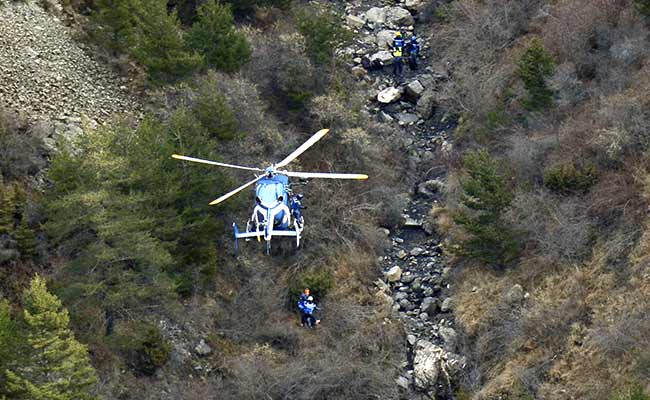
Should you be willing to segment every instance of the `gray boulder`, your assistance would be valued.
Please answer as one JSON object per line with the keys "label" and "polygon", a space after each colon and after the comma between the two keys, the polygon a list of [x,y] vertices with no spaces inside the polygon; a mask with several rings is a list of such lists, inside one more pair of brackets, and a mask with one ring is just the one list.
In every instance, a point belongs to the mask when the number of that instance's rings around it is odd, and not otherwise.
{"label": "gray boulder", "polygon": [[421,0],[405,0],[404,4],[407,9],[414,12],[419,12],[422,8],[422,4]]}
{"label": "gray boulder", "polygon": [[407,273],[402,275],[400,281],[400,282],[404,284],[408,284],[414,281],[416,277],[414,274],[411,274],[407,272]]}
{"label": "gray boulder", "polygon": [[422,302],[421,305],[421,311],[426,313],[430,316],[434,316],[437,310],[437,299],[436,299],[432,297],[425,297]]}
{"label": "gray boulder", "polygon": [[395,35],[396,31],[392,30],[381,30],[376,36],[376,43],[378,48],[382,50],[387,49],[389,44],[392,44],[392,41]]}
{"label": "gray boulder", "polygon": [[362,17],[351,15],[347,15],[346,17],[346,21],[347,25],[351,27],[356,29],[360,29],[365,25],[365,21]]}
{"label": "gray boulder", "polygon": [[416,109],[419,115],[424,119],[430,119],[433,115],[435,109],[436,103],[436,94],[433,90],[429,89],[423,92],[417,102]]}
{"label": "gray boulder", "polygon": [[387,25],[392,27],[396,27],[412,25],[414,24],[414,20],[410,12],[404,8],[398,7],[389,7],[385,12],[385,20]]}
{"label": "gray boulder", "polygon": [[400,89],[392,87],[388,87],[377,94],[377,99],[380,103],[387,104],[397,101],[401,97],[402,93]]}
{"label": "gray boulder", "polygon": [[370,62],[374,63],[375,61],[379,61],[384,65],[388,65],[392,64],[393,58],[392,54],[389,51],[383,50],[369,56],[369,58]]}
{"label": "gray boulder", "polygon": [[415,386],[420,389],[434,391],[432,398],[435,398],[435,392],[436,384],[438,380],[444,360],[445,351],[440,347],[426,341],[421,340],[416,343],[415,355],[413,363],[413,370]]}
{"label": "gray boulder", "polygon": [[419,119],[417,115],[415,114],[402,112],[398,114],[397,113],[396,117],[398,121],[401,125],[409,125],[414,123],[418,121]]}
{"label": "gray boulder", "polygon": [[199,344],[196,345],[194,349],[198,356],[206,356],[212,353],[212,348],[203,340],[205,339],[201,339],[199,343]]}
{"label": "gray boulder", "polygon": [[425,197],[431,198],[435,196],[435,194],[444,193],[446,186],[444,182],[438,179],[433,179],[435,180],[430,180],[423,182],[418,185],[418,194],[419,194]]}
{"label": "gray boulder", "polygon": [[452,114],[456,112],[456,106],[452,97],[444,93],[436,92],[431,89],[426,89],[422,94],[416,105],[416,110],[424,119],[428,119],[434,116],[434,112],[438,115],[443,116],[447,114]]}
{"label": "gray boulder", "polygon": [[442,303],[440,308],[442,312],[447,312],[453,310],[454,306],[453,299],[450,297],[445,299],[444,300]]}
{"label": "gray boulder", "polygon": [[406,86],[405,91],[408,97],[412,99],[416,99],[420,97],[424,91],[425,89],[423,85],[417,80],[415,80],[411,82]]}
{"label": "gray boulder", "polygon": [[505,301],[510,304],[514,304],[519,303],[524,300],[524,292],[523,287],[519,284],[514,284],[508,291],[505,295]]}
{"label": "gray boulder", "polygon": [[374,25],[384,24],[386,21],[386,8],[373,7],[367,10],[365,14],[366,20]]}
{"label": "gray boulder", "polygon": [[390,269],[384,274],[388,282],[396,282],[400,280],[402,272],[401,268],[398,266],[394,266]]}
{"label": "gray boulder", "polygon": [[400,308],[404,310],[409,311],[413,310],[415,307],[415,305],[411,303],[408,299],[403,299],[399,301]]}
{"label": "gray boulder", "polygon": [[456,347],[457,343],[457,333],[453,328],[449,327],[440,327],[439,333],[443,340],[447,349],[447,350],[454,351]]}

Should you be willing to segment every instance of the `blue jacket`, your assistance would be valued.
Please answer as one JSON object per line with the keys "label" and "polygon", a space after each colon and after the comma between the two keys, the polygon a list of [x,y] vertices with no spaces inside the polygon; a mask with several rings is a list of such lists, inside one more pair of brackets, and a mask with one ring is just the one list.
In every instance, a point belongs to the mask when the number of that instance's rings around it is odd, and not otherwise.
{"label": "blue jacket", "polygon": [[311,315],[315,310],[319,310],[315,303],[311,302],[303,301],[299,301],[298,303],[298,307],[303,314]]}

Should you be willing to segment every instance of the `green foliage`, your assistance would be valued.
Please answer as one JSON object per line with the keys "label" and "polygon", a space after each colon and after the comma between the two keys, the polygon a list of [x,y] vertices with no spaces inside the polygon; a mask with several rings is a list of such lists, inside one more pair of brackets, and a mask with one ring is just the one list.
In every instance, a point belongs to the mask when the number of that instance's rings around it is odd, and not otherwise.
{"label": "green foliage", "polygon": [[638,383],[636,383],[616,392],[612,397],[612,400],[650,400],[650,394],[646,393],[642,385]]}
{"label": "green foliage", "polygon": [[142,13],[136,26],[137,43],[134,48],[134,55],[147,69],[150,78],[154,83],[173,82],[190,75],[202,66],[204,61],[202,55],[187,50],[181,34],[179,21],[175,13],[167,14],[167,2],[163,0],[141,0]]}
{"label": "green foliage", "polygon": [[552,56],[544,47],[541,41],[537,37],[531,41],[529,46],[518,61],[517,66],[516,74],[523,82],[528,95],[523,103],[526,108],[530,110],[539,110],[551,106],[553,101],[553,93],[546,85],[545,80],[553,74],[555,66],[555,62]]}
{"label": "green foliage", "polygon": [[312,294],[318,302],[321,300],[333,286],[333,278],[330,271],[320,270],[318,271],[311,271],[301,274],[299,278],[289,290],[289,298],[290,296],[292,306],[296,303],[304,289],[309,288]]}
{"label": "green foliage", "polygon": [[444,23],[450,22],[454,15],[455,8],[453,3],[445,3],[437,6],[435,11],[435,15],[437,19]]}
{"label": "green foliage", "polygon": [[544,173],[544,184],[552,191],[566,194],[573,193],[585,193],[597,181],[597,171],[595,165],[589,163],[582,165],[577,165],[570,163],[555,166],[547,169]]}
{"label": "green foliage", "polygon": [[187,42],[190,48],[204,55],[208,65],[218,70],[230,73],[237,72],[241,66],[250,60],[252,52],[244,34],[236,31],[233,24],[233,17],[229,5],[224,5],[214,0],[209,0],[198,7],[198,21],[192,27],[187,38]]}
{"label": "green foliage", "polygon": [[15,217],[17,209],[17,196],[15,186],[10,184],[11,185],[0,185],[0,234],[8,234],[14,232],[15,222]]}
{"label": "green foliage", "polygon": [[149,326],[144,335],[139,341],[138,345],[135,351],[135,362],[134,367],[138,371],[147,375],[153,375],[157,369],[163,366],[169,359],[171,351],[171,344],[163,338],[159,330],[153,326]]}
{"label": "green foliage", "polygon": [[7,372],[7,387],[16,398],[23,399],[46,400],[52,399],[65,400],[74,400],[93,399],[91,392],[97,381],[95,371],[91,364],[86,347],[77,341],[69,328],[69,315],[59,299],[47,291],[45,280],[36,275],[32,281],[30,287],[25,290],[23,298],[24,308],[24,316],[27,327],[30,349],[26,362],[23,366]]}
{"label": "green foliage", "polygon": [[17,241],[18,249],[22,258],[25,259],[34,259],[37,254],[37,248],[36,250],[37,243],[35,231],[28,226],[27,217],[25,213],[23,213],[20,224],[16,230],[15,235]]}
{"label": "green foliage", "polygon": [[288,9],[291,4],[292,0],[226,0],[225,2],[231,5],[235,14],[239,16],[249,16],[255,11],[256,7],[274,7],[282,9]]}
{"label": "green foliage", "polygon": [[216,92],[209,87],[200,87],[198,90],[198,96],[196,102],[193,107],[194,114],[203,127],[205,127],[211,136],[221,140],[231,140],[236,136],[237,132],[238,123],[234,113],[224,96],[220,93]]}
{"label": "green foliage", "polygon": [[307,59],[302,60],[298,59],[292,60],[285,64],[279,73],[277,79],[278,88],[277,93],[281,95],[285,104],[290,111],[300,112],[306,109],[310,100],[316,95],[318,84],[315,72]]}
{"label": "green foliage", "polygon": [[456,253],[488,263],[495,264],[502,264],[510,262],[518,255],[519,245],[511,229],[501,221],[501,215],[511,204],[513,196],[504,179],[499,172],[499,165],[497,161],[491,158],[486,150],[467,153],[463,159],[466,176],[461,181],[462,193],[461,202],[468,209],[457,212],[454,216],[454,222],[464,229],[470,236],[453,249]]}
{"label": "green foliage", "polygon": [[[49,194],[47,230],[60,253],[69,259],[61,273],[62,295],[74,305],[73,316],[93,314],[90,310],[110,310],[118,317],[146,307],[156,306],[175,296],[174,288],[184,295],[188,295],[210,283],[216,268],[218,255],[214,243],[223,228],[218,215],[228,208],[207,207],[207,203],[218,193],[230,187],[220,172],[182,163],[171,158],[172,153],[189,154],[208,159],[219,159],[218,143],[210,132],[195,116],[192,110],[180,109],[165,124],[150,117],[143,120],[136,131],[120,123],[113,127],[87,132],[76,146],[76,154],[64,151],[54,158],[50,172],[53,188]],[[83,296],[84,302],[75,301]]]}
{"label": "green foliage", "polygon": [[305,38],[307,55],[317,64],[324,65],[332,62],[336,49],[345,45],[352,39],[352,33],[348,30],[343,28],[338,14],[327,9],[322,9],[317,11],[307,10],[303,10],[296,14],[297,25],[300,32]]}
{"label": "green foliage", "polygon": [[639,13],[647,17],[650,17],[650,0],[635,0],[636,7]]}
{"label": "green foliage", "polygon": [[22,363],[22,356],[25,352],[25,347],[26,343],[24,339],[24,335],[18,322],[13,319],[11,315],[11,311],[9,303],[5,299],[0,299],[0,371],[4,371],[10,368],[16,367]]}
{"label": "green foliage", "polygon": [[119,49],[128,49],[134,44],[136,37],[136,32],[135,28],[138,22],[137,15],[142,13],[140,3],[134,0],[96,0],[95,4],[96,10],[93,16],[95,20],[107,29],[107,34],[113,46]]}

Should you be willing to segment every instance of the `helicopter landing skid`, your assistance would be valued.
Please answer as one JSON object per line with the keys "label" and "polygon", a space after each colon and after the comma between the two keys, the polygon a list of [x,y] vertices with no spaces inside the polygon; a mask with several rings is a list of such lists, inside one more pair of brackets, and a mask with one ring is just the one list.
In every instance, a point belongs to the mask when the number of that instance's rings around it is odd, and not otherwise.
{"label": "helicopter landing skid", "polygon": [[[273,236],[294,237],[296,238],[296,248],[298,248],[300,244],[301,233],[303,228],[296,226],[295,230],[273,230],[269,237],[265,239],[265,246],[266,254],[269,255],[270,253],[271,240]],[[258,238],[258,240],[262,240],[260,238],[264,236],[264,232],[262,231],[240,232],[235,222],[232,226],[233,226],[235,241],[235,251],[237,252],[239,248],[239,243],[238,239]]]}

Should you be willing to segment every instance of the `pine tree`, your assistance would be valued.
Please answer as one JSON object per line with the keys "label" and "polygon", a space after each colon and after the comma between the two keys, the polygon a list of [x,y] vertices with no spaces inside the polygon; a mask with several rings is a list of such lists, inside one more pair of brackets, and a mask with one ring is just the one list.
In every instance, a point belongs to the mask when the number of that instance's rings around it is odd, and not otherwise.
{"label": "pine tree", "polygon": [[507,186],[504,178],[500,175],[498,162],[491,158],[486,150],[468,153],[463,159],[466,176],[460,181],[463,190],[461,202],[467,209],[458,212],[454,217],[454,222],[460,226],[471,236],[454,249],[457,254],[477,259],[483,262],[494,264],[504,264],[515,258],[518,253],[519,247],[512,231],[501,219],[501,215],[511,204],[513,195]]}
{"label": "pine tree", "polygon": [[647,17],[650,17],[650,0],[635,0],[637,10],[643,15]]}
{"label": "pine tree", "polygon": [[233,17],[229,5],[223,5],[214,0],[209,0],[198,8],[198,21],[193,26],[187,38],[188,45],[192,48],[205,55],[207,64],[215,69],[230,73],[238,71],[241,66],[250,60],[252,51],[244,35],[236,31],[233,24]]}
{"label": "pine tree", "polygon": [[16,192],[13,185],[5,185],[4,187],[0,186],[0,234],[8,234],[13,232],[15,223],[16,201]]}
{"label": "pine tree", "polygon": [[93,399],[92,389],[97,380],[95,371],[90,362],[86,346],[78,342],[69,328],[69,317],[68,312],[57,297],[47,291],[45,280],[37,275],[32,280],[29,288],[25,290],[23,298],[24,306],[24,317],[28,331],[27,340],[31,348],[25,365],[21,368],[7,372],[7,387],[16,398],[36,400],[80,400]]}
{"label": "pine tree", "polygon": [[202,56],[187,50],[183,39],[179,21],[176,12],[170,15],[167,11],[167,2],[163,0],[141,0],[141,11],[137,18],[136,33],[136,45],[134,51],[135,57],[147,68],[151,81],[158,83],[175,81],[191,74],[203,65],[204,61]]}
{"label": "pine tree", "polygon": [[516,73],[522,79],[525,88],[528,93],[528,98],[524,100],[524,106],[530,110],[539,110],[551,106],[553,102],[553,92],[546,86],[546,79],[553,74],[555,66],[555,62],[553,58],[545,48],[542,43],[538,38],[534,38],[531,42],[530,46],[526,49],[518,63]]}
{"label": "pine tree", "polygon": [[12,318],[10,310],[10,305],[5,299],[0,299],[0,375],[7,369],[19,365],[21,358],[21,354],[25,352],[23,336],[18,323]]}
{"label": "pine tree", "polygon": [[20,224],[16,230],[15,235],[17,242],[18,246],[18,250],[20,254],[23,259],[32,259],[36,256],[37,252],[36,247],[37,244],[35,232],[28,225],[26,213],[23,213]]}
{"label": "pine tree", "polygon": [[95,5],[97,10],[94,17],[98,22],[108,28],[110,39],[117,48],[128,50],[133,43],[134,39],[136,22],[135,15],[137,15],[138,3],[136,0],[96,0]]}

